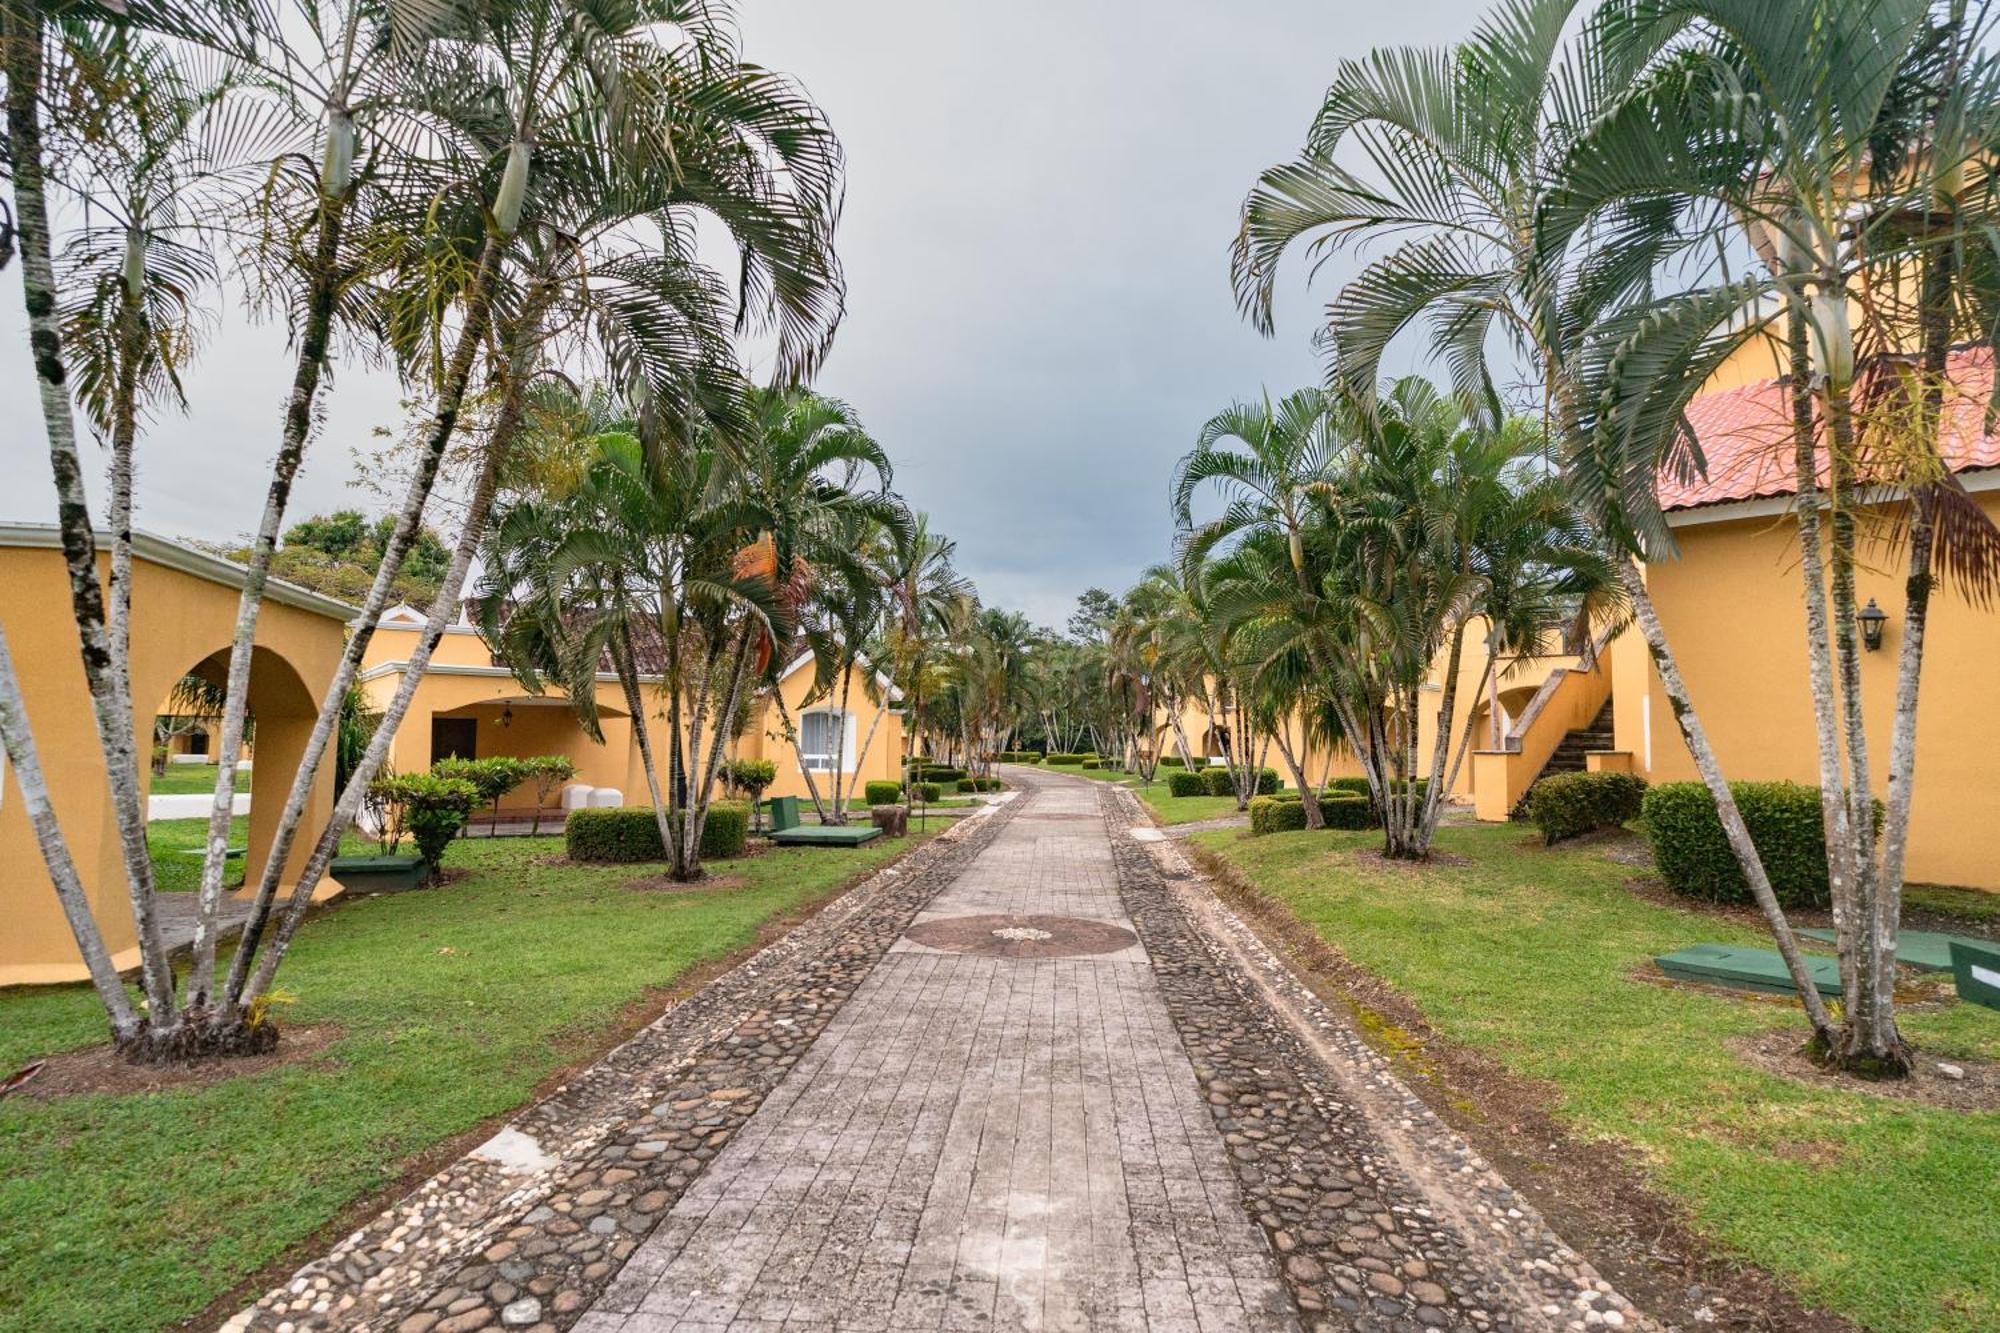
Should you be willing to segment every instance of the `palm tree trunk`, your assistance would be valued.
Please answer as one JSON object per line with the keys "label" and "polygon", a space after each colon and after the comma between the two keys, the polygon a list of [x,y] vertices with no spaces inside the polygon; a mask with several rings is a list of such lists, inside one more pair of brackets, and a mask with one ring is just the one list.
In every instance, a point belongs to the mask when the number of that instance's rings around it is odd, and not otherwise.
{"label": "palm tree trunk", "polygon": [[235,783],[247,721],[247,703],[256,629],[290,493],[302,460],[313,419],[313,410],[329,352],[333,312],[338,289],[338,247],[346,210],[342,202],[323,195],[319,209],[318,232],[294,377],[264,506],[248,558],[232,637],[219,739],[218,772],[211,809],[186,997],[190,1008],[206,1007],[213,989],[220,906]]}
{"label": "palm tree trunk", "polygon": [[108,524],[111,541],[109,601],[109,633],[114,667],[128,695],[131,689],[129,644],[132,582],[133,462],[137,428],[137,386],[144,339],[140,298],[127,281],[121,280],[118,319],[118,359],[113,405]]}
{"label": "palm tree trunk", "polygon": [[129,691],[119,672],[107,626],[104,592],[97,571],[95,536],[79,456],[62,348],[39,114],[44,41],[39,7],[11,7],[5,21],[8,130],[24,301],[29,323],[29,342],[58,500],[58,520],[82,659],[114,809],[140,952],[150,1031],[157,1036],[177,1029],[174,981],[154,903],[154,890],[137,766],[134,717]]}
{"label": "palm tree trunk", "polygon": [[826,809],[811,767],[806,762],[800,743],[803,738],[792,717],[783,697],[781,682],[772,692],[779,711],[781,720],[787,732],[792,738],[795,757],[798,761],[811,800],[822,823],[826,822]]}
{"label": "palm tree trunk", "polygon": [[1286,739],[1281,725],[1275,732],[1277,748],[1303,799],[1305,824],[1307,829],[1318,829],[1324,826],[1317,790],[1309,784],[1302,767]]}
{"label": "palm tree trunk", "polygon": [[641,765],[663,850],[670,858],[675,845],[672,824],[661,788],[647,724],[645,703],[640,686],[629,626],[621,626],[612,652],[614,668],[634,730],[634,740],[640,751]]}
{"label": "palm tree trunk", "polygon": [[[1413,832],[1413,853],[1420,858],[1427,858],[1442,807],[1446,761],[1450,751],[1455,714],[1457,684],[1467,623],[1461,619],[1454,627],[1436,719],[1436,735],[1421,806]],[[1417,738],[1416,718],[1412,714],[1411,729],[1413,745]]]}
{"label": "palm tree trunk", "polygon": [[1783,911],[1691,699],[1642,575],[1629,559],[1614,560],[1616,571],[1695,766],[1716,805],[1719,822],[1754,898],[1763,913],[1817,1038],[1827,1042],[1835,1031],[1823,999],[1807,969],[1796,938]]}
{"label": "palm tree trunk", "polygon": [[[422,518],[446,447],[456,428],[476,354],[487,333],[502,247],[499,238],[489,235],[467,296],[464,319],[444,381],[444,386],[374,581],[355,621],[340,663],[323,694],[315,724],[300,759],[225,985],[220,1007],[225,1019],[240,1005],[253,960],[269,920],[281,878],[319,770],[336,731],[343,705],[408,552],[421,532]],[[336,808],[346,804],[350,821],[395,730],[385,715],[378,723],[367,752],[377,756],[350,775],[351,803],[341,792]],[[296,921],[310,900],[312,882],[303,877],[287,910],[287,921]],[[426,666],[435,641],[428,634],[417,646]],[[488,448],[489,459],[506,444],[497,427]],[[414,657],[405,677],[405,684],[421,674]],[[332,829],[332,845],[338,845],[339,826]],[[494,474],[482,471],[482,486]]]}
{"label": "palm tree trunk", "polygon": [[108,1015],[115,1041],[125,1044],[138,1036],[142,1025],[115,968],[57,820],[29,726],[26,709],[3,626],[0,626],[0,743],[14,771],[15,782],[59,902],[97,994]]}
{"label": "palm tree trunk", "polygon": [[[400,680],[396,692],[382,714],[368,746],[335,803],[334,811],[300,874],[279,929],[258,964],[256,975],[242,999],[253,1000],[267,990],[311,901],[313,891],[336,852],[343,832],[351,825],[426,672],[445,627],[457,617],[462,587],[482,538],[498,479],[520,422],[520,401],[511,390],[493,429],[467,507],[464,525],[439,589],[431,605],[423,631]],[[225,994],[225,1013],[233,1007],[233,997]]]}
{"label": "palm tree trunk", "polygon": [[1787,326],[1794,456],[1808,660],[1818,755],[1822,818],[1838,957],[1844,993],[1857,993],[1855,933],[1860,923],[1856,920],[1854,896],[1858,879],[1848,821],[1836,712],[1832,650],[1830,644],[1810,361],[1804,312],[1796,299],[1788,313]]}

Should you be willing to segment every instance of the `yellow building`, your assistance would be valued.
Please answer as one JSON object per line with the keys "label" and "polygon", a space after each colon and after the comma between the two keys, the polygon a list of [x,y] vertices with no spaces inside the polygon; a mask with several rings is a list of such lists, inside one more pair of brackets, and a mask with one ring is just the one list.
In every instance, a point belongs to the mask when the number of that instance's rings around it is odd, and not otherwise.
{"label": "yellow building", "polygon": [[[578,768],[567,803],[644,805],[648,791],[631,713],[614,673],[600,672],[594,688],[603,741],[592,740],[575,717],[568,696],[554,686],[533,695],[496,659],[474,626],[463,621],[447,626],[390,749],[389,764],[397,772],[421,771],[446,756],[468,757],[564,755]],[[777,683],[800,733],[804,758],[787,742],[780,712],[768,690],[757,695],[747,727],[726,748],[730,757],[773,759],[778,775],[767,795],[807,795],[805,768],[811,765],[823,796],[829,796],[835,719],[840,719],[845,740],[842,765],[856,794],[865,780],[898,776],[904,723],[894,686],[862,669],[851,672],[844,715],[837,682],[830,696],[807,701],[814,679],[811,654],[802,654],[779,674]],[[425,614],[406,605],[384,612],[364,656],[361,678],[372,708],[379,712],[396,692],[421,634]],[[656,764],[664,770],[668,732],[659,675],[643,675],[641,693]],[[501,800],[501,818],[525,818],[535,803],[536,789],[526,784]],[[561,818],[560,794],[544,814]]]}
{"label": "yellow building", "polygon": [[[80,657],[59,533],[51,524],[0,525],[0,623],[5,627],[56,814],[115,965],[137,966],[138,953],[116,823]],[[324,689],[338,665],[352,608],[311,592],[275,581],[268,585],[253,655],[249,706],[257,731],[259,761],[252,772],[246,883],[256,884]],[[192,672],[219,683],[225,675],[244,571],[238,565],[151,535],[136,534],[134,552],[130,652],[135,734],[144,741],[179,679]],[[77,981],[87,976],[50,884],[19,794],[0,755],[0,985]],[[322,821],[332,813],[331,765],[314,789],[307,821]],[[310,846],[302,839],[290,854],[293,871],[305,860]],[[100,569],[108,577],[107,537],[99,535]],[[151,786],[151,767],[141,763],[141,788]]]}
{"label": "yellow building", "polygon": [[[1686,484],[1661,481],[1661,501],[1680,549],[1678,558],[1651,563],[1646,578],[1696,708],[1729,778],[1818,782],[1818,758],[1806,653],[1788,397],[1782,384],[1738,371],[1693,402],[1689,415],[1709,462],[1707,478]],[[1974,607],[1947,585],[1932,596],[1920,699],[1908,879],[2000,890],[2000,711],[1993,702],[2000,675],[2000,615]],[[1599,766],[1629,767],[1658,783],[1698,776],[1640,637],[1629,633],[1614,646],[1616,753],[1596,761]],[[1987,516],[2000,521],[2000,438],[1985,433],[1982,416],[1994,380],[1990,353],[1956,353],[1941,435],[1945,459]],[[1903,599],[1903,551],[1865,540],[1856,596],[1888,612],[1880,649],[1862,653],[1863,706],[1871,743],[1871,770],[1878,784],[1886,771]]]}

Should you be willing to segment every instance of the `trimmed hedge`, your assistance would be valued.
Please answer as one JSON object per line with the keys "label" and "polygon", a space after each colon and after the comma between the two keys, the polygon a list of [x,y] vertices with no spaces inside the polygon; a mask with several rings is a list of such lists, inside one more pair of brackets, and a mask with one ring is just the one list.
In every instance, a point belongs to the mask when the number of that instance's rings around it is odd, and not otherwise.
{"label": "trimmed hedge", "polygon": [[1638,816],[1648,783],[1635,774],[1612,772],[1573,772],[1549,776],[1535,783],[1527,795],[1527,816],[1541,831],[1545,845],[1607,827],[1617,827]]}
{"label": "trimmed hedge", "polygon": [[1157,767],[1170,768],[1181,768],[1185,766],[1185,760],[1178,754],[1160,756],[1157,762]]}
{"label": "trimmed hedge", "polygon": [[[572,810],[565,821],[566,851],[571,860],[622,863],[667,860],[654,810],[649,806]],[[746,804],[718,802],[711,804],[702,832],[700,855],[705,860],[728,859],[742,854],[748,841],[749,809]]]}
{"label": "trimmed hedge", "polygon": [[[1301,830],[1307,828],[1304,798],[1299,794],[1290,791],[1272,795],[1259,795],[1249,802],[1250,830],[1253,835]],[[1328,829],[1363,830],[1376,826],[1366,798],[1342,793],[1323,796],[1319,802],[1323,825]]]}
{"label": "trimmed hedge", "polygon": [[1207,794],[1207,785],[1202,774],[1183,770],[1169,773],[1167,778],[1170,795],[1176,797],[1193,797]]}
{"label": "trimmed hedge", "polygon": [[1101,755],[1087,753],[1051,753],[1045,756],[1045,762],[1051,765],[1084,766],[1101,760]]}
{"label": "trimmed hedge", "polygon": [[1376,826],[1378,821],[1366,796],[1342,793],[1325,796],[1321,800],[1321,810],[1324,824],[1328,829],[1347,830],[1365,830]]}
{"label": "trimmed hedge", "polygon": [[1262,795],[1271,795],[1280,791],[1282,786],[1282,779],[1277,770],[1268,767],[1260,770],[1255,794]]}
{"label": "trimmed hedge", "polygon": [[1043,752],[1025,751],[999,752],[994,756],[997,762],[1006,763],[1014,763],[1032,765],[1041,763],[1043,759]]}
{"label": "trimmed hedge", "polygon": [[935,782],[919,782],[916,787],[917,798],[925,803],[934,803],[943,798],[943,787],[941,783]]}
{"label": "trimmed hedge", "polygon": [[1083,760],[1080,766],[1086,770],[1098,770],[1101,766],[1100,760],[1092,758]]}
{"label": "trimmed hedge", "polygon": [[901,784],[892,780],[871,780],[864,784],[864,801],[870,806],[895,804],[900,802],[903,788]]}
{"label": "trimmed hedge", "polygon": [[951,766],[926,764],[918,767],[916,777],[921,782],[944,783],[956,783],[966,776],[966,769]]}
{"label": "trimmed hedge", "polygon": [[1207,794],[1217,796],[1234,796],[1235,790],[1230,771],[1225,767],[1212,767],[1205,770],[1200,774]]}
{"label": "trimmed hedge", "polygon": [[[1641,807],[1656,865],[1663,879],[1678,893],[1718,902],[1751,903],[1753,899],[1723,832],[1710,793],[1702,782],[1675,782],[1655,786],[1645,793]],[[1791,782],[1732,782],[1730,787],[1780,903],[1787,907],[1825,907],[1830,900],[1819,788]],[[1883,809],[1879,801],[1874,804],[1878,823]]]}
{"label": "trimmed hedge", "polygon": [[1346,776],[1331,779],[1326,785],[1329,791],[1353,794],[1367,798],[1370,794],[1368,778],[1360,776]]}
{"label": "trimmed hedge", "polygon": [[1303,800],[1266,795],[1261,795],[1252,799],[1248,805],[1250,833],[1254,836],[1306,829],[1306,812]]}

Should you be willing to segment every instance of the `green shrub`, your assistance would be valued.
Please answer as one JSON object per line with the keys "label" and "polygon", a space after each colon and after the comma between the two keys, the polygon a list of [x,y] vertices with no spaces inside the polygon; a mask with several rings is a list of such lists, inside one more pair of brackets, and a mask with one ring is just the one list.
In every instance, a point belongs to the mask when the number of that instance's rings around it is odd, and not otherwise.
{"label": "green shrub", "polygon": [[1101,766],[1101,761],[1095,758],[1082,760],[1081,767],[1086,770],[1098,770]]}
{"label": "green shrub", "polygon": [[943,787],[939,782],[918,782],[916,789],[917,798],[924,803],[935,803],[943,798]]}
{"label": "green shrub", "polygon": [[1178,754],[1162,755],[1157,761],[1157,766],[1163,768],[1184,768],[1185,760]]}
{"label": "green shrub", "polygon": [[1207,786],[1201,774],[1182,770],[1172,772],[1167,775],[1168,786],[1170,795],[1176,797],[1188,797],[1205,795],[1207,791]]}
{"label": "green shrub", "polygon": [[1212,767],[1205,770],[1200,774],[1207,794],[1217,796],[1231,796],[1236,793],[1230,770],[1226,767]]}
{"label": "green shrub", "polygon": [[1254,836],[1306,829],[1306,810],[1302,799],[1296,800],[1261,794],[1249,802],[1250,833]]}
{"label": "green shrub", "polygon": [[1348,830],[1364,830],[1375,826],[1378,821],[1367,797],[1343,792],[1324,797],[1321,801],[1322,821],[1327,829]]}
{"label": "green shrub", "polygon": [[733,760],[723,767],[722,776],[733,790],[744,793],[753,805],[758,801],[764,791],[775,781],[777,774],[776,764],[771,759],[745,759]]}
{"label": "green shrub", "polygon": [[896,804],[900,801],[903,791],[901,784],[891,780],[871,780],[864,784],[864,800],[869,806]]}
{"label": "green shrub", "polygon": [[[1645,793],[1641,807],[1656,865],[1663,879],[1678,893],[1714,901],[1745,904],[1754,901],[1727,841],[1706,785],[1696,781],[1656,785]],[[1787,782],[1745,782],[1732,783],[1730,787],[1780,903],[1787,907],[1824,907],[1830,900],[1819,788]],[[1881,818],[1881,804],[1876,802],[1876,819]]]}
{"label": "green shrub", "polygon": [[1345,776],[1331,779],[1326,785],[1328,791],[1360,795],[1366,799],[1369,795],[1368,778],[1361,776]]}
{"label": "green shrub", "polygon": [[954,783],[966,777],[966,769],[951,766],[926,764],[918,767],[916,775],[919,782],[944,783]]}
{"label": "green shrub", "polygon": [[1034,765],[1041,762],[1043,758],[1042,752],[1028,751],[1015,751],[1013,752],[1000,752],[995,756],[996,762]]}
{"label": "green shrub", "polygon": [[1635,774],[1613,772],[1575,772],[1549,776],[1535,783],[1527,795],[1527,815],[1541,832],[1546,845],[1600,828],[1617,827],[1638,816],[1647,783]]}
{"label": "green shrub", "polygon": [[1263,795],[1271,795],[1280,791],[1282,784],[1281,777],[1277,770],[1267,767],[1259,770],[1256,794]]}
{"label": "green shrub", "polygon": [[428,878],[437,878],[445,850],[463,828],[473,806],[481,800],[481,789],[470,780],[425,773],[394,776],[376,781],[380,800],[397,809],[397,827],[407,827],[425,864]]}
{"label": "green shrub", "polygon": [[[570,812],[565,824],[566,851],[571,860],[624,863],[661,861],[667,859],[652,806],[609,809],[581,809]],[[748,805],[717,801],[710,806],[702,830],[700,854],[703,859],[728,859],[742,854],[747,843],[749,816]]]}

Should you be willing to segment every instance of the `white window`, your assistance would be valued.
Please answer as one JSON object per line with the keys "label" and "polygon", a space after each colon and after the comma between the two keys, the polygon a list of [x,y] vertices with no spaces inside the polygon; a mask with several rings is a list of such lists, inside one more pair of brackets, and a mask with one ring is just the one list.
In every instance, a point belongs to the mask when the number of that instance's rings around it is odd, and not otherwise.
{"label": "white window", "polygon": [[855,763],[856,735],[856,720],[855,715],[832,709],[804,713],[800,719],[799,755],[802,767],[815,771],[831,772],[834,768],[836,747],[840,750],[840,760],[844,771],[853,771]]}

